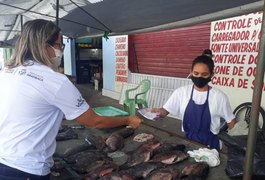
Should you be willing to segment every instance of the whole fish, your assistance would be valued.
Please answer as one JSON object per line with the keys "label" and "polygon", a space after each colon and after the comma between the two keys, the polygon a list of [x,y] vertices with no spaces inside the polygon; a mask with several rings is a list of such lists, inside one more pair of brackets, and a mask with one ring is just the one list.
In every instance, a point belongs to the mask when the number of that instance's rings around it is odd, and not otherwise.
{"label": "whole fish", "polygon": [[70,129],[70,127],[66,125],[61,125],[59,129],[58,133],[65,132],[66,130]]}
{"label": "whole fish", "polygon": [[128,169],[120,171],[122,172],[120,173],[125,173],[135,176],[137,178],[146,178],[149,173],[156,169],[164,167],[164,164],[155,162],[144,162],[140,164],[138,164]]}
{"label": "whole fish", "polygon": [[152,134],[144,133],[139,133],[141,134],[136,134],[138,135],[134,136],[133,141],[140,142],[145,142],[150,140],[156,137]]}
{"label": "whole fish", "polygon": [[113,152],[120,149],[124,146],[124,138],[118,134],[114,133],[110,135],[106,140],[106,144],[108,148],[107,147],[106,152]]}
{"label": "whole fish", "polygon": [[72,169],[73,169],[79,173],[82,174],[89,172],[94,172],[90,169],[100,168],[104,166],[106,165],[104,164],[108,164],[112,163],[112,160],[109,158],[97,158],[99,159],[95,158],[92,158],[88,160],[84,158],[84,159],[80,161],[75,164],[73,164],[71,165]]}
{"label": "whole fish", "polygon": [[190,164],[185,166],[181,172],[181,178],[183,178],[187,177],[191,179],[200,178],[204,178],[208,175],[209,171],[209,165],[205,162],[195,162],[197,163]]}
{"label": "whole fish", "polygon": [[161,162],[165,164],[174,164],[182,161],[188,158],[189,156],[188,154],[181,151],[170,151],[172,152],[167,152],[158,154],[152,157],[151,161],[154,162]]}
{"label": "whole fish", "polygon": [[85,140],[87,143],[96,147],[96,149],[101,150],[103,150],[107,147],[103,138],[99,136],[96,136],[91,134],[87,134],[86,138],[85,139]]}
{"label": "whole fish", "polygon": [[72,139],[78,139],[78,134],[70,128],[68,129],[65,130],[65,131],[58,133],[56,137],[56,141],[60,141]]}
{"label": "whole fish", "polygon": [[53,171],[55,171],[63,169],[68,166],[68,164],[62,160],[58,158],[53,158],[54,162],[53,167],[50,169]]}
{"label": "whole fish", "polygon": [[99,164],[92,166],[94,167],[87,168],[87,172],[89,173],[86,174],[84,179],[89,179],[89,180],[93,179],[97,179],[101,177],[106,176],[111,173],[117,170],[118,170],[119,167],[115,164],[112,162],[105,161],[103,164]]}
{"label": "whole fish", "polygon": [[177,150],[182,151],[184,151],[186,147],[184,144],[167,143],[166,143],[161,144],[158,148],[154,149],[153,154],[154,155],[156,155],[160,153],[164,153]]}
{"label": "whole fish", "polygon": [[120,171],[116,172],[113,172],[110,174],[99,178],[99,180],[137,180],[137,178],[136,177],[125,172],[121,172]]}
{"label": "whole fish", "polygon": [[124,128],[115,132],[114,133],[119,135],[123,137],[124,138],[126,138],[132,135],[133,135],[135,130],[132,128]]}
{"label": "whole fish", "polygon": [[177,180],[180,176],[181,174],[179,170],[170,168],[163,168],[161,169],[157,169],[153,171],[148,175],[146,179],[149,180]]}
{"label": "whole fish", "polygon": [[93,161],[106,159],[110,159],[105,152],[96,150],[86,150],[70,156],[64,158],[65,161],[69,164],[80,164],[88,162],[89,163],[93,163]]}
{"label": "whole fish", "polygon": [[151,159],[154,148],[155,150],[159,145],[160,147],[160,142],[156,140],[151,140],[141,145],[135,150],[129,153],[130,154],[126,164],[121,167],[125,168],[132,167],[132,166],[145,162],[149,161]]}
{"label": "whole fish", "polygon": [[64,158],[75,154],[86,150],[91,150],[96,148],[94,146],[87,143],[83,143],[83,144],[78,145],[66,148],[64,151],[65,152],[60,153],[56,152],[57,153],[54,153],[53,157],[57,157]]}

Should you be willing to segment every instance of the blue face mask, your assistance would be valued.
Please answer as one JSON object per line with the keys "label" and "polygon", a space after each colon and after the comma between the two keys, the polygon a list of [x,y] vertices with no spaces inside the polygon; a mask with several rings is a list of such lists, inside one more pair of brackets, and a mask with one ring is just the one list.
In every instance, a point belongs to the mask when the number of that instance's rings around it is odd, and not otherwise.
{"label": "blue face mask", "polygon": [[199,77],[197,77],[191,76],[191,79],[195,86],[198,86],[196,87],[201,88],[207,85],[209,81],[210,83],[211,80],[211,76],[207,78]]}

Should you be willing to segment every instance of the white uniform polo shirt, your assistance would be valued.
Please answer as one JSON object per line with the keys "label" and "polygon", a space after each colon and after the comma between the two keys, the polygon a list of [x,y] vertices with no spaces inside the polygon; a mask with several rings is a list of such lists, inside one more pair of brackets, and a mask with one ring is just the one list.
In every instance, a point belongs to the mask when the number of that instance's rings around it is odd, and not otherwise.
{"label": "white uniform polo shirt", "polygon": [[[227,123],[230,123],[235,117],[233,113],[228,99],[226,95],[221,91],[220,90],[213,87],[213,88],[210,89],[209,94],[208,100],[209,104],[209,108],[211,116],[211,122],[210,129],[213,134],[218,134],[220,129],[220,118],[224,118]],[[180,117],[182,121],[183,120],[185,111],[191,96],[191,93],[193,85],[187,85],[189,86],[184,86],[177,89],[176,89],[167,101],[163,107],[166,110],[171,114]],[[194,89],[193,94],[193,100],[194,100],[196,104],[201,104],[205,103],[207,96],[207,91],[201,92]],[[182,129],[183,131],[183,127],[182,125]]]}
{"label": "white uniform polo shirt", "polygon": [[69,120],[73,120],[88,110],[89,106],[76,88],[68,79],[65,75],[55,72],[46,66],[35,63],[33,65],[27,66],[22,66],[12,69],[3,69],[0,72],[0,133],[0,163],[23,171],[29,173],[39,175],[46,175],[50,173],[50,169],[53,165],[52,156],[56,148],[56,143],[55,139],[62,121],[63,115]]}

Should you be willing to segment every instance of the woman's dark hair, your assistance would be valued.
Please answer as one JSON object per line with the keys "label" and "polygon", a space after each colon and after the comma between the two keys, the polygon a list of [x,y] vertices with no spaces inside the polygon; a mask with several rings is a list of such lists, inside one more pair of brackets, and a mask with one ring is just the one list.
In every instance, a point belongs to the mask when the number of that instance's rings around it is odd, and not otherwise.
{"label": "woman's dark hair", "polygon": [[213,56],[213,54],[211,50],[209,49],[205,49],[202,54],[203,55],[204,55],[208,56],[212,58]]}
{"label": "woman's dark hair", "polygon": [[193,60],[192,65],[192,71],[194,67],[197,63],[202,63],[208,66],[209,70],[212,75],[214,74],[214,62],[211,57],[204,55],[202,55],[197,57]]}

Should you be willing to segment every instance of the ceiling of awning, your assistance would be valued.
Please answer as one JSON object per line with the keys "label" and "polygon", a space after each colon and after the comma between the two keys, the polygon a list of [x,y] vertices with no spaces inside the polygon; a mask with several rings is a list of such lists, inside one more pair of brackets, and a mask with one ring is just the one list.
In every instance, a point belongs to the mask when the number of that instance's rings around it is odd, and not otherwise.
{"label": "ceiling of awning", "polygon": [[[181,0],[59,0],[59,25],[66,36],[74,38],[88,36],[101,36],[105,33],[109,33],[109,35],[120,34],[127,34],[143,32],[148,32],[176,28],[219,19],[255,12],[262,9],[264,1],[256,0]],[[55,21],[56,13],[56,0],[0,0],[0,47],[2,41],[2,46],[6,43],[13,43],[12,40],[21,30],[21,25],[29,20],[39,18]]]}

